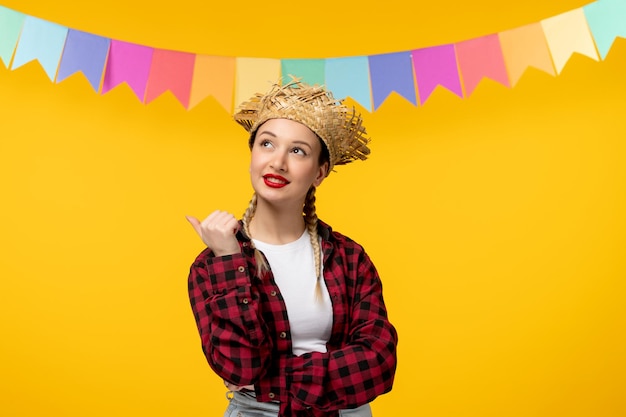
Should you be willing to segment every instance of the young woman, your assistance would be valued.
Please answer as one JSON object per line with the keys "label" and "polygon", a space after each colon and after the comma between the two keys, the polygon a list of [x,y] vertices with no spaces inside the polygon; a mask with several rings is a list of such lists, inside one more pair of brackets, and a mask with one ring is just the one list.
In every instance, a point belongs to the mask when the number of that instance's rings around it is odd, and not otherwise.
{"label": "young woman", "polygon": [[192,264],[189,277],[189,296],[205,355],[211,368],[224,380],[230,401],[224,417],[268,416],[281,417],[304,416],[371,416],[370,401],[391,390],[396,368],[397,332],[388,319],[379,277],[374,265],[362,247],[317,218],[315,207],[315,191],[335,166],[367,158],[369,151],[361,118],[321,87],[307,85],[295,80],[283,86],[275,85],[267,94],[258,94],[240,106],[234,117],[250,134],[249,145],[251,150],[250,177],[254,193],[241,221],[228,212],[215,211],[202,221],[190,216],[188,220],[207,247]]}

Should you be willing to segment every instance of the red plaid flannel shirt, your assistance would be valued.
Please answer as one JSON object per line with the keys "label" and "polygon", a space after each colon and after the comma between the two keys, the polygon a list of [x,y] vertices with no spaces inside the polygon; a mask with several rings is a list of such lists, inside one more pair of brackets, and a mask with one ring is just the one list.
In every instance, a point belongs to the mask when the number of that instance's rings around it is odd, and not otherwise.
{"label": "red plaid flannel shirt", "polygon": [[389,320],[383,298],[382,285],[375,267],[361,246],[320,221],[319,225],[324,263],[324,278],[332,301],[333,315],[332,333],[325,353],[313,352],[298,356],[293,355],[289,324],[285,303],[270,271],[263,278],[259,277],[250,240],[240,231],[237,235],[241,248],[241,253],[216,258],[207,247],[191,265],[188,285],[190,301],[200,335],[203,350],[210,366],[224,380],[239,386],[254,384],[258,402],[277,401],[281,403],[279,417],[310,416],[338,416],[338,410],[358,407],[391,390],[397,363],[396,349],[398,338],[396,330]]}

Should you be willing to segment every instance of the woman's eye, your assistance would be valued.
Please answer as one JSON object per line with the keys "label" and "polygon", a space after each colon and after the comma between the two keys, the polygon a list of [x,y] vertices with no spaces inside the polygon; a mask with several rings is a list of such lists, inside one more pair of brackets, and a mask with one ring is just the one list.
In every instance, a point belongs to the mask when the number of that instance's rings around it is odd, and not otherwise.
{"label": "woman's eye", "polygon": [[306,154],[306,152],[301,148],[295,148],[291,151],[296,154],[305,156]]}
{"label": "woman's eye", "polygon": [[269,147],[271,144],[272,143],[268,140],[263,140],[260,142],[260,146],[263,147]]}

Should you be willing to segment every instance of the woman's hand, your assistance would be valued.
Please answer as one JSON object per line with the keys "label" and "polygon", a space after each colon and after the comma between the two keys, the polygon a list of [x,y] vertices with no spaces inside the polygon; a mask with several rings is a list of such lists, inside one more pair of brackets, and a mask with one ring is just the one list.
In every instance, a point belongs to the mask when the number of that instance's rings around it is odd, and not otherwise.
{"label": "woman's hand", "polygon": [[240,227],[239,223],[235,217],[230,213],[224,211],[216,210],[201,222],[196,218],[192,216],[185,216],[203,242],[211,249],[216,256],[222,256],[229,255],[240,252],[240,247],[235,235]]}

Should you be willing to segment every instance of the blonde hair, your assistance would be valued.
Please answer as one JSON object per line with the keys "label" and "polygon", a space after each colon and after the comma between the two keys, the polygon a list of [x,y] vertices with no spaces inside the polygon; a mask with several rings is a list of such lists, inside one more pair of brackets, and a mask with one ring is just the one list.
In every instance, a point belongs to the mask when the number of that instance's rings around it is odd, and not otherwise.
{"label": "blonde hair", "polygon": [[[311,186],[306,195],[303,208],[303,215],[306,227],[310,237],[311,244],[313,248],[316,274],[316,297],[321,300],[321,277],[322,279],[321,247],[317,231],[318,221],[315,204],[316,198],[315,196],[316,188]],[[247,236],[251,238],[249,227],[250,223],[256,211],[257,203],[257,195],[254,193],[247,208],[242,217],[243,229]],[[251,246],[254,250],[254,254],[257,267],[257,273],[259,277],[263,278],[264,274],[270,269],[264,257],[251,240]]]}

